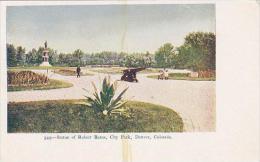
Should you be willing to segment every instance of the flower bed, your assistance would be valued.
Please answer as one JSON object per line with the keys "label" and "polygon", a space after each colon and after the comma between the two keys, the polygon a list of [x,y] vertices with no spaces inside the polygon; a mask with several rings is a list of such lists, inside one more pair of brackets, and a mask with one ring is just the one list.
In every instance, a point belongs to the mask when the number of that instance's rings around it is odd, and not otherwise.
{"label": "flower bed", "polygon": [[42,74],[38,74],[34,72],[30,71],[8,71],[7,73],[8,81],[8,85],[13,86],[23,86],[40,85],[45,85],[49,83],[49,78],[46,76]]}

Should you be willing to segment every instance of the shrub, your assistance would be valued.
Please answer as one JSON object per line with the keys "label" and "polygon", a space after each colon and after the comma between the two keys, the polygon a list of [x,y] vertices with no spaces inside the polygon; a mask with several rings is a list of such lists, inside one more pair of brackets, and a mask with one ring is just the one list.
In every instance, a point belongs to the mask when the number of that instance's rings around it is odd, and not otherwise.
{"label": "shrub", "polygon": [[118,109],[122,108],[125,104],[127,102],[122,101],[122,97],[125,92],[126,92],[128,88],[125,88],[115,99],[115,93],[117,86],[116,87],[116,82],[112,83],[111,84],[110,79],[106,78],[104,78],[101,91],[99,93],[96,87],[92,82],[92,84],[94,88],[93,98],[88,96],[86,96],[87,100],[87,103],[88,107],[94,109],[94,112],[97,113],[102,113],[105,115],[110,115],[112,111]]}
{"label": "shrub", "polygon": [[216,74],[215,70],[213,70],[207,69],[209,70],[199,71],[198,72],[199,78],[206,78],[215,77],[216,75]]}

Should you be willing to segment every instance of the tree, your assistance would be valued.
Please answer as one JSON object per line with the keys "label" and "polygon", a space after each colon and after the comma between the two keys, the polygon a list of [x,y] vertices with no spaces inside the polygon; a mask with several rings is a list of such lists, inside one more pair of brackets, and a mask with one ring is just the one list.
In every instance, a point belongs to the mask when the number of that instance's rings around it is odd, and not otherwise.
{"label": "tree", "polygon": [[172,66],[172,60],[174,57],[174,47],[171,43],[167,43],[165,44],[158,49],[155,53],[155,60],[158,67],[167,67]]}
{"label": "tree", "polygon": [[[42,63],[43,61],[43,55],[44,47],[39,47],[36,53],[36,64],[38,65]],[[49,49],[48,48],[48,50],[49,50]]]}
{"label": "tree", "polygon": [[152,54],[148,53],[150,52],[148,50],[144,56],[145,67],[151,67],[153,63],[153,58]]}
{"label": "tree", "polygon": [[78,64],[80,65],[82,61],[81,59],[82,59],[84,53],[79,49],[78,49],[74,51],[73,56],[74,57],[78,60]]}
{"label": "tree", "polygon": [[194,32],[189,34],[185,37],[185,42],[183,46],[184,51],[183,49],[181,52],[183,54],[187,56],[188,56],[187,64],[186,65],[193,68],[195,70],[203,70],[210,69],[214,70],[215,68],[215,58],[216,54],[215,47],[216,46],[215,41],[216,41],[215,34],[213,33],[198,32]]}
{"label": "tree", "polygon": [[66,54],[62,53],[61,52],[58,56],[58,64],[61,65],[67,65],[66,58]]}
{"label": "tree", "polygon": [[16,50],[14,46],[15,45],[9,44],[7,44],[7,63],[8,67],[12,67],[17,65]]}
{"label": "tree", "polygon": [[[48,48],[49,53],[49,61],[51,65],[70,66],[77,66],[80,64],[81,66],[86,65],[115,65],[133,67],[149,67],[153,66],[155,62],[154,55],[149,53],[148,51],[145,53],[130,53],[132,54],[121,52],[119,53],[111,51],[105,51],[97,53],[88,54],[84,54],[80,49],[75,50],[72,54],[70,53],[59,53],[59,55],[55,49]],[[39,47],[38,49],[34,48],[25,53],[25,48],[19,46],[16,48],[12,45],[7,44],[8,60],[8,66],[26,65],[33,66],[37,66],[43,62],[43,55],[44,47]]]}
{"label": "tree", "polygon": [[48,51],[49,49],[49,63],[52,65],[57,65],[58,63],[58,56],[57,51],[49,48]]}
{"label": "tree", "polygon": [[128,67],[136,67],[137,66],[137,62],[135,57],[133,56],[135,55],[127,55],[125,61],[125,66]]}
{"label": "tree", "polygon": [[31,65],[35,65],[37,62],[37,51],[34,47],[31,51],[30,50],[26,56],[26,64]]}
{"label": "tree", "polygon": [[18,46],[16,52],[17,50],[16,55],[17,65],[24,65],[25,63],[25,48],[21,47],[23,46]]}
{"label": "tree", "polygon": [[126,66],[126,61],[127,53],[123,52],[121,52],[117,55],[119,55],[118,58],[119,56],[118,63],[121,67],[122,66]]}
{"label": "tree", "polygon": [[181,69],[186,68],[186,65],[188,61],[188,54],[186,46],[183,45],[179,47],[176,49],[178,51],[176,55],[175,56],[175,60],[174,58],[175,62],[175,68],[177,68]]}

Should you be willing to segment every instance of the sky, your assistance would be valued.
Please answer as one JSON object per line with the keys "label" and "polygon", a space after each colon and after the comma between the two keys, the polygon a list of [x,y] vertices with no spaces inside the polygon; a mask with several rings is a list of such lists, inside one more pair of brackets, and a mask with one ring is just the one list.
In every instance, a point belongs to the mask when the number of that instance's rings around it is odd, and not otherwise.
{"label": "sky", "polygon": [[151,4],[147,5],[88,5],[78,6],[74,5],[64,6],[9,6],[7,9],[7,30],[7,43],[11,43],[17,46],[21,46],[25,47],[27,51],[44,45],[46,39],[48,43],[48,47],[55,49],[59,52],[70,53],[77,49],[80,49],[87,53],[106,51],[125,52],[133,53],[134,52],[154,52],[165,43],[172,43],[175,47],[183,44],[185,36],[191,32],[201,31],[204,32],[211,32],[215,33],[215,6],[211,4],[191,4],[187,5],[181,4]]}

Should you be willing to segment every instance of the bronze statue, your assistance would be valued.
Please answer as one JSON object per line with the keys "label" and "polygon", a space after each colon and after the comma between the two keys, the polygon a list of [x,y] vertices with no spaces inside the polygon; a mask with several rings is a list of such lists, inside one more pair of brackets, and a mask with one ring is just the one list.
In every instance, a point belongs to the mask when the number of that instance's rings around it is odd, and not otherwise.
{"label": "bronze statue", "polygon": [[136,75],[136,73],[145,69],[146,68],[128,68],[130,69],[123,70],[123,76],[121,78],[122,81],[134,82],[138,82]]}
{"label": "bronze statue", "polygon": [[45,44],[45,50],[47,47],[47,41],[45,41],[44,46]]}

